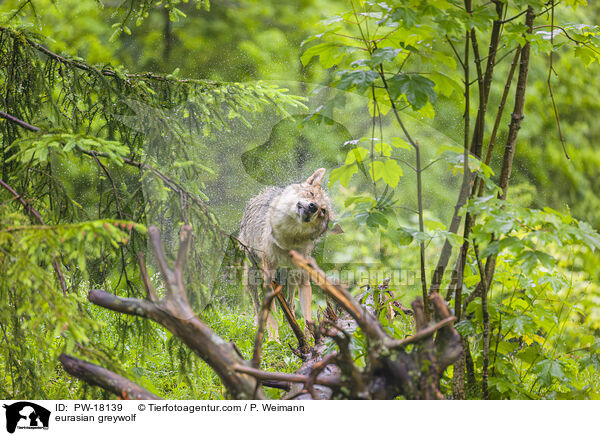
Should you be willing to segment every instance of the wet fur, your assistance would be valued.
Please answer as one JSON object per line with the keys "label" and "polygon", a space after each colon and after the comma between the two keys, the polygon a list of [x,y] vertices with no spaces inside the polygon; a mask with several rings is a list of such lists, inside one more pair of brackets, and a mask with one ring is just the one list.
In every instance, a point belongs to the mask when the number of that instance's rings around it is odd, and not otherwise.
{"label": "wet fur", "polygon": [[[288,281],[288,302],[293,311],[295,305],[295,288],[299,287],[300,303],[305,321],[312,321],[311,308],[312,290],[308,276],[296,268],[289,259],[289,250],[296,250],[306,257],[310,256],[317,241],[327,229],[332,216],[331,205],[328,195],[321,185],[325,170],[320,168],[303,183],[291,184],[284,188],[269,187],[248,202],[243,215],[239,236],[240,241],[250,248],[258,264],[263,270],[263,281],[269,283],[276,278],[278,268],[285,267],[291,274],[286,275],[293,280]],[[246,264],[246,274],[245,283],[252,299],[256,316],[260,308],[257,285],[249,280],[250,266]],[[270,315],[267,324],[270,336],[277,340],[278,327],[274,318]],[[317,206],[316,212],[310,213],[308,209],[312,202]]]}

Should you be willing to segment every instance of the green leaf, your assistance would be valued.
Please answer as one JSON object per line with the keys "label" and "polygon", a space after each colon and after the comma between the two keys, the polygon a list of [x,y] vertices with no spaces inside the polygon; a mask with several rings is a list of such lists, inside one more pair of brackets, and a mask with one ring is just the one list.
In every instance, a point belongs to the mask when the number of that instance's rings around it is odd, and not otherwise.
{"label": "green leaf", "polygon": [[459,333],[464,337],[473,336],[476,334],[476,328],[472,320],[466,319],[464,319],[457,323],[454,326]]}
{"label": "green leaf", "polygon": [[564,372],[562,363],[554,360],[547,359],[539,362],[534,366],[533,370],[538,376],[543,385],[548,386],[552,385],[555,378],[562,382],[567,381],[567,378]]}
{"label": "green leaf", "polygon": [[329,177],[329,187],[333,186],[336,181],[339,181],[342,186],[347,188],[353,175],[358,172],[358,168],[356,164],[350,165],[345,165],[338,168],[332,170]]}
{"label": "green leaf", "polygon": [[430,76],[436,85],[434,91],[439,94],[449,97],[455,92],[459,95],[463,94],[463,89],[459,82],[440,72],[432,72]]}
{"label": "green leaf", "polygon": [[553,257],[543,252],[536,250],[525,250],[518,255],[515,260],[522,264],[523,272],[528,275],[532,272],[539,262],[547,268],[553,268],[555,261]]}
{"label": "green leaf", "polygon": [[395,188],[398,184],[400,178],[403,174],[402,168],[398,164],[394,159],[388,159],[384,161],[375,161],[370,164],[370,169],[369,173],[374,181],[381,179],[392,188]]}
{"label": "green leaf", "polygon": [[574,8],[575,8],[580,5],[584,6],[587,4],[587,0],[566,0],[566,5],[570,6]]}
{"label": "green leaf", "polygon": [[600,250],[600,236],[591,225],[586,222],[580,221],[578,228],[579,232],[577,232],[579,237],[592,249]]}
{"label": "green leaf", "polygon": [[391,240],[398,244],[402,246],[409,245],[414,239],[412,234],[404,229],[405,228],[400,227],[400,228],[393,230],[388,230],[388,234]]}
{"label": "green leaf", "polygon": [[480,255],[483,259],[491,255],[497,254],[500,250],[500,246],[498,241],[495,241],[490,243],[481,251]]}
{"label": "green leaf", "polygon": [[424,220],[424,223],[428,230],[445,230],[446,226],[442,223],[438,221],[430,220]]}
{"label": "green leaf", "polygon": [[394,9],[390,16],[391,20],[397,23],[401,23],[402,28],[408,29],[414,27],[419,21],[419,16],[415,10],[407,6],[403,6]]}
{"label": "green leaf", "polygon": [[497,353],[501,355],[507,355],[514,352],[519,346],[516,342],[500,341],[497,348]]}
{"label": "green leaf", "polygon": [[366,66],[375,69],[381,65],[385,62],[391,62],[403,51],[399,48],[385,47],[382,48],[378,48],[371,54],[370,59],[362,59],[352,62],[351,65],[353,67]]}
{"label": "green leaf", "polygon": [[522,361],[531,365],[537,361],[541,356],[543,357],[542,351],[538,343],[534,343],[531,345],[526,347],[517,354],[517,357]]}
{"label": "green leaf", "polygon": [[535,323],[533,321],[529,316],[520,314],[514,315],[507,315],[503,322],[503,329],[511,329],[515,333],[520,336],[528,332],[535,327]]}
{"label": "green leaf", "polygon": [[503,394],[507,392],[511,392],[515,391],[515,384],[512,382],[505,379],[501,377],[489,377],[489,386],[495,388],[499,392]]}
{"label": "green leaf", "polygon": [[400,73],[387,80],[391,99],[396,100],[403,94],[413,109],[418,110],[424,106],[428,101],[435,102],[436,96],[434,89],[435,83],[429,79],[420,75],[414,74],[408,74]]}
{"label": "green leaf", "polygon": [[507,249],[515,254],[520,252],[524,249],[524,245],[522,241],[518,238],[513,236],[508,236],[499,241],[499,250],[501,251]]}
{"label": "green leaf", "polygon": [[523,271],[526,275],[529,275],[537,265],[538,261],[534,251],[530,250],[526,250],[518,255],[516,259],[517,262],[521,262],[522,267]]}
{"label": "green leaf", "polygon": [[339,79],[337,85],[337,87],[343,90],[348,90],[355,88],[358,93],[362,94],[373,85],[378,76],[377,72],[369,70],[345,70],[338,73]]}
{"label": "green leaf", "polygon": [[365,158],[365,157],[369,155],[370,151],[363,147],[355,147],[347,153],[345,164],[349,165],[356,162],[362,162]]}
{"label": "green leaf", "polygon": [[367,221],[366,221],[368,226],[371,227],[375,227],[375,228],[379,226],[386,228],[388,225],[388,220],[386,216],[382,213],[378,211],[372,211],[368,216]]}
{"label": "green leaf", "polygon": [[355,203],[366,203],[368,207],[373,207],[375,206],[377,202],[371,197],[363,195],[358,195],[360,196],[352,196],[348,198],[344,201],[344,207],[347,207],[346,208]]}
{"label": "green leaf", "polygon": [[587,356],[582,357],[579,363],[580,370],[583,370],[590,366],[592,366],[596,372],[600,372],[600,355],[596,354],[591,354]]}
{"label": "green leaf", "polygon": [[342,45],[330,42],[322,42],[324,43],[317,44],[310,47],[301,55],[301,61],[303,65],[307,65],[310,60],[314,57],[319,57],[319,61],[322,66],[327,69],[340,64],[349,53],[353,52],[357,48]]}
{"label": "green leaf", "polygon": [[389,157],[390,157],[392,152],[392,148],[389,144],[381,142],[379,142],[374,144],[374,151],[382,156]]}
{"label": "green leaf", "polygon": [[412,147],[409,143],[402,139],[398,137],[394,137],[393,136],[391,145],[396,148],[398,148],[410,150],[412,149]]}
{"label": "green leaf", "polygon": [[549,269],[553,268],[555,263],[555,259],[550,255],[546,253],[540,251],[536,251],[536,256],[540,263],[545,267]]}

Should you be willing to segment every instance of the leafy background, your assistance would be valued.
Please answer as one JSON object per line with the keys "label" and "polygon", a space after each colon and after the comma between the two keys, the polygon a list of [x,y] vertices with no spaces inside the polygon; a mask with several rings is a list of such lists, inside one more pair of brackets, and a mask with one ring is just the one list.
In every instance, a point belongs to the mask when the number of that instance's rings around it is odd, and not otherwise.
{"label": "leafy background", "polygon": [[[187,285],[193,306],[214,330],[236,343],[247,357],[251,353],[253,329],[251,308],[237,281],[225,280],[213,286],[227,252],[228,234],[236,229],[244,202],[267,183],[283,184],[306,177],[317,164],[332,168],[328,182],[345,235],[325,238],[315,253],[320,263],[343,270],[359,271],[369,265],[405,273],[403,282],[391,289],[406,306],[419,292],[417,248],[425,240],[427,257],[433,259],[447,236],[457,248],[463,242],[446,231],[461,179],[464,106],[460,67],[450,49],[430,50],[416,44],[420,38],[435,41],[434,24],[450,37],[460,36],[462,15],[435,21],[421,2],[372,3],[319,0],[283,3],[274,1],[192,2],[135,0],[130,6],[90,0],[7,0],[0,5],[0,109],[42,129],[33,133],[1,119],[2,180],[24,196],[29,206],[24,208],[6,189],[0,195],[0,396],[7,398],[105,398],[107,394],[67,377],[55,359],[63,349],[122,373],[160,395],[171,398],[224,398],[218,377],[167,332],[149,322],[112,314],[89,305],[84,297],[90,288],[101,287],[124,296],[143,294],[137,266],[137,252],[146,252],[146,225],[159,224],[168,248],[173,249],[179,224],[188,220],[199,230]],[[523,125],[520,132],[508,207],[490,194],[470,202],[467,208],[481,218],[472,231],[483,256],[498,254],[497,269],[490,295],[490,398],[598,398],[600,303],[598,189],[599,96],[597,51],[558,40],[553,48],[542,33],[531,41],[533,54]],[[417,231],[415,181],[405,163],[412,155],[376,82],[378,65],[399,67],[412,43],[417,61],[409,67],[427,74],[392,76],[389,96],[403,100],[408,130],[416,133],[423,147],[423,162],[434,162],[424,174],[425,232]],[[353,7],[375,28],[384,15],[406,27],[368,56],[337,34],[356,31],[342,21]],[[480,398],[483,324],[481,301],[473,297],[457,327],[469,345],[473,366],[469,397]],[[281,344],[267,344],[263,368],[284,371],[294,370],[300,363],[286,348],[292,334],[286,330]],[[560,23],[599,23],[600,6],[570,1],[555,9]],[[570,160],[565,158],[547,85],[550,50],[553,55],[553,91]],[[502,159],[498,152],[488,166],[472,163],[493,188]],[[481,278],[472,252],[464,276],[465,293],[472,291]],[[472,24],[483,34],[494,18],[482,1]],[[411,319],[398,317],[386,322],[399,337],[411,333]],[[518,20],[506,25],[507,44],[517,43],[523,30]],[[514,13],[532,5],[543,10],[543,2],[510,1]],[[493,83],[489,107],[497,106],[503,85]],[[428,7],[451,11],[454,3],[438,0]],[[510,55],[498,65],[499,75],[507,75]],[[39,211],[44,222],[31,218],[29,205]],[[444,380],[446,393],[452,396],[451,373]],[[356,336],[356,359],[361,360],[361,337]],[[372,115],[379,112],[381,121],[374,134]],[[497,143],[506,142],[506,128],[501,128]],[[57,280],[56,262],[60,265],[65,284]],[[501,126],[509,124],[510,110],[506,111]],[[314,305],[324,306],[319,295]]]}

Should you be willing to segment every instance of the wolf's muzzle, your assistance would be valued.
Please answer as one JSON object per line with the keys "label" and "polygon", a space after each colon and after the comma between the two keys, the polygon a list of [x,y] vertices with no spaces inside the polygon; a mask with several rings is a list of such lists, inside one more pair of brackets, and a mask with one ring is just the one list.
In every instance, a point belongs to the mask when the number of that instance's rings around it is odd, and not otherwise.
{"label": "wolf's muzzle", "polygon": [[298,214],[299,214],[303,222],[309,222],[312,216],[318,211],[318,207],[316,203],[312,202],[311,202],[307,205],[302,204],[302,202],[298,202],[297,205]]}

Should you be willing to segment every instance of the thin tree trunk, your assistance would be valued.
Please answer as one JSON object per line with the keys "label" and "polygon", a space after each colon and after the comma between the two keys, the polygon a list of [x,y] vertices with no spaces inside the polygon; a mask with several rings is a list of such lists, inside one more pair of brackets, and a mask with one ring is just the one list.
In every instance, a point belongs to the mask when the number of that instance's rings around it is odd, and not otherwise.
{"label": "thin tree trunk", "polygon": [[[508,189],[516,147],[516,143],[522,120],[524,117],[523,113],[526,91],[529,66],[530,52],[530,44],[528,41],[523,47],[521,51],[521,56],[514,108],[511,118],[507,141],[505,148],[502,167],[499,184],[502,191],[500,197],[503,201],[507,197]],[[535,18],[535,14],[532,7],[529,7],[526,16],[526,26],[529,28],[528,33],[532,33],[533,23]]]}

